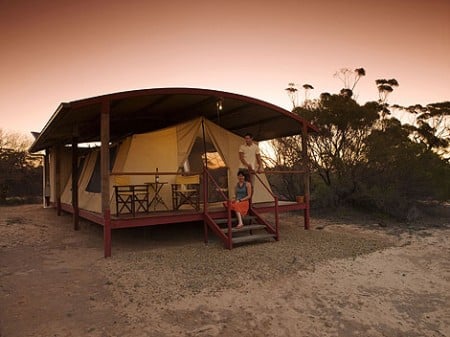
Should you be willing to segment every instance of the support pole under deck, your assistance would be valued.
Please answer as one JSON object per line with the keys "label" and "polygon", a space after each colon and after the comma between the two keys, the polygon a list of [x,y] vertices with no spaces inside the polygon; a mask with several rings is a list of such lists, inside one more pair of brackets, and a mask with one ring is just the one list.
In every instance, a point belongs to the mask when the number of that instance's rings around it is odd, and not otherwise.
{"label": "support pole under deck", "polygon": [[62,187],[61,178],[61,164],[63,147],[59,144],[57,144],[55,148],[55,198],[56,202],[57,214],[59,216],[61,216],[62,211],[61,202],[61,185]]}
{"label": "support pole under deck", "polygon": [[308,132],[307,125],[303,122],[301,135],[302,143],[302,156],[303,162],[307,172],[303,175],[304,185],[305,209],[304,210],[304,228],[309,230],[310,226],[310,168],[307,148],[307,144]]}
{"label": "support pole under deck", "polygon": [[109,198],[110,193],[109,178],[109,170],[110,162],[109,151],[110,129],[110,105],[109,101],[103,101],[101,108],[101,119],[100,123],[101,145],[100,155],[101,163],[101,200],[103,220],[104,244],[104,257],[111,257],[111,218]]}
{"label": "support pole under deck", "polygon": [[78,138],[74,136],[72,139],[72,197],[73,219],[73,226],[74,230],[79,230],[79,213],[78,190]]}

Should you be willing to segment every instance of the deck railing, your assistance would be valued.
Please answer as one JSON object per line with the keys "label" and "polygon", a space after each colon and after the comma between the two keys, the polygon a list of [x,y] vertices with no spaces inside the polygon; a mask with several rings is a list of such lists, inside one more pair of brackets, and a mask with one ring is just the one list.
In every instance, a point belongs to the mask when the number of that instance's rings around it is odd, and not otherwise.
{"label": "deck railing", "polygon": [[[278,197],[275,195],[273,193],[269,187],[267,186],[266,185],[258,175],[259,174],[254,174],[261,184],[272,197],[274,199],[275,207],[275,211],[274,215],[275,219],[275,229],[276,239],[278,242],[279,238],[279,210]],[[254,209],[252,209],[253,213],[257,214]]]}
{"label": "deck railing", "polygon": [[[231,248],[232,242],[232,232],[231,209],[231,201],[228,196],[226,196],[222,189],[219,185],[206,167],[204,167],[203,191],[204,195],[204,213],[207,217],[208,209],[208,189],[209,185],[208,183],[210,180],[213,184],[216,190],[222,196],[224,204],[226,202],[227,216],[227,225],[228,231],[226,241],[227,239],[227,248]],[[207,229],[205,226],[205,241],[208,241],[207,234]],[[212,220],[208,218],[208,222]]]}

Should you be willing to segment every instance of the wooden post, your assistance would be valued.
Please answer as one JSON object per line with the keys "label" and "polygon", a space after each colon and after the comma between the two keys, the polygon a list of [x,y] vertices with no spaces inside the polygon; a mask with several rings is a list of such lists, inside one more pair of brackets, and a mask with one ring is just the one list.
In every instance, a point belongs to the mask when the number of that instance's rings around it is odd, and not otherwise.
{"label": "wooden post", "polygon": [[49,149],[47,149],[49,148],[45,149],[45,154],[43,158],[43,192],[44,204],[44,208],[46,208],[50,206],[51,189],[50,182],[50,172]]}
{"label": "wooden post", "polygon": [[208,225],[206,219],[206,215],[208,207],[207,202],[208,195],[207,190],[207,186],[208,176],[206,171],[206,167],[205,166],[203,167],[202,176],[203,183],[202,190],[203,198],[204,202],[203,209],[204,218],[203,222],[204,226],[204,242],[207,243],[208,241]]}
{"label": "wooden post", "polygon": [[309,230],[310,226],[310,168],[307,147],[307,142],[308,136],[307,131],[307,125],[303,122],[302,128],[302,132],[301,136],[302,140],[302,156],[303,162],[305,166],[306,171],[303,177],[304,187],[305,206],[304,213],[304,228]]}
{"label": "wooden post", "polygon": [[75,135],[72,139],[72,198],[73,218],[73,222],[74,230],[79,230],[79,214],[78,191],[78,139]]}
{"label": "wooden post", "polygon": [[109,169],[110,163],[109,151],[110,129],[110,102],[106,100],[102,102],[101,109],[100,137],[101,141],[101,149],[100,154],[101,166],[100,164],[101,172],[101,200],[104,230],[104,257],[111,257],[111,222],[110,203],[109,199],[110,193],[110,185],[109,181],[110,175]]}
{"label": "wooden post", "polygon": [[57,216],[61,216],[61,185],[61,170],[62,150],[62,146],[61,144],[57,144],[55,148],[55,157],[54,155],[55,161],[55,196],[57,211]]}

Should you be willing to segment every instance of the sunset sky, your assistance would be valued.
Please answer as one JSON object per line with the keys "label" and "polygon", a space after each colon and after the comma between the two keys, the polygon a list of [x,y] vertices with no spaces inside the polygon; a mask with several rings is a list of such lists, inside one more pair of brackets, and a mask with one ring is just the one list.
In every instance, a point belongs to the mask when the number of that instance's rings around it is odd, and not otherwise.
{"label": "sunset sky", "polygon": [[60,0],[0,0],[0,129],[16,132],[41,131],[60,103],[114,92],[157,87],[194,87],[222,90],[258,98],[290,110],[292,106],[284,90],[290,81],[302,85],[307,83],[315,87],[309,97],[316,98],[323,92],[337,93],[344,85],[332,75],[341,68],[365,68],[367,76],[363,77],[354,92],[359,103],[378,99],[375,80],[379,78],[396,78],[400,85],[390,96],[389,102],[403,105],[424,104],[450,100],[450,0],[373,0],[258,1],[210,0],[206,1],[140,0],[115,1],[93,0],[86,1]]}

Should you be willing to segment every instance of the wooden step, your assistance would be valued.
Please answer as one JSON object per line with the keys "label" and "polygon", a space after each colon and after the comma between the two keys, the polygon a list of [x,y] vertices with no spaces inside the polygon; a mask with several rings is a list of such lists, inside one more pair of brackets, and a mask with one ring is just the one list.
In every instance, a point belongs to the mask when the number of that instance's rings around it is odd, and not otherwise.
{"label": "wooden step", "polygon": [[274,239],[276,235],[272,234],[256,234],[254,235],[243,236],[232,238],[232,240],[233,244],[237,244],[250,242],[259,241],[270,239]]}
{"label": "wooden step", "polygon": [[[249,223],[252,221],[258,219],[254,216],[244,216],[243,218],[243,222],[244,224]],[[214,219],[215,223],[218,225],[227,224],[228,220],[227,218],[223,218],[221,219]],[[236,224],[237,223],[237,219],[234,217],[232,217],[231,222],[232,224]]]}
{"label": "wooden step", "polygon": [[[254,224],[250,225],[245,225],[241,228],[232,227],[232,233],[249,231],[250,230],[254,230],[265,229],[266,227],[265,225],[259,224]],[[225,233],[228,233],[228,228],[221,228],[221,231]]]}

